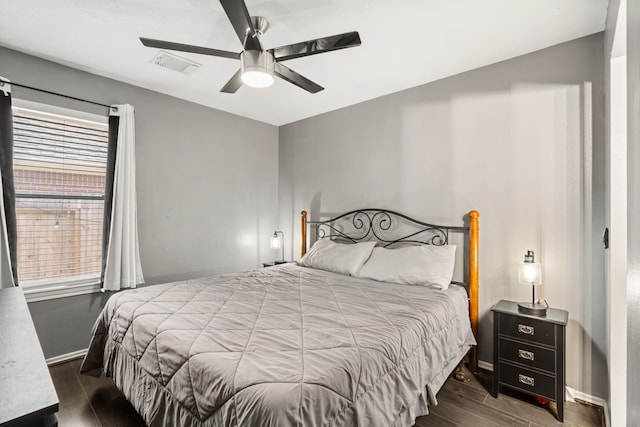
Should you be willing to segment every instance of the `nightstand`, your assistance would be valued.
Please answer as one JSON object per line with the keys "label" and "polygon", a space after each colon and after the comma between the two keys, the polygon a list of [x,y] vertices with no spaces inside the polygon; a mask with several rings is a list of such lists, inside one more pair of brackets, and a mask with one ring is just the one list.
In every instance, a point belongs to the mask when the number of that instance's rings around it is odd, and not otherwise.
{"label": "nightstand", "polygon": [[520,313],[516,302],[502,300],[492,307],[494,318],[493,395],[497,398],[500,386],[504,386],[557,402],[557,419],[562,422],[565,396],[565,329],[568,319],[568,311],[548,308],[545,317],[535,316]]}
{"label": "nightstand", "polygon": [[266,262],[262,263],[263,267],[271,267],[277,265],[283,264],[291,262],[292,261],[285,261],[279,260],[281,261],[274,261]]}

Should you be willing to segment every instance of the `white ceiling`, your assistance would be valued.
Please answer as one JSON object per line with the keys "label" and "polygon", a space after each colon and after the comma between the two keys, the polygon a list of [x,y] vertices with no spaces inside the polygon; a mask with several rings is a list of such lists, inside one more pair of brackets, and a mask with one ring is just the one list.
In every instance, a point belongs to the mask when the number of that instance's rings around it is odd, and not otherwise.
{"label": "white ceiling", "polygon": [[240,52],[241,45],[218,0],[11,0],[3,3],[0,15],[0,45],[83,70],[275,125],[281,125],[473,69],[604,30],[608,0],[245,0],[250,14],[264,16],[270,21],[270,29],[260,38],[264,47],[269,48],[350,31],[359,31],[362,46],[288,61],[287,66],[325,87],[321,93],[311,94],[279,79],[268,89],[240,88],[236,94],[220,93],[220,89],[240,66],[237,60],[183,53],[179,55],[204,65],[190,76],[149,63],[159,49],[144,47],[137,38],[141,36]]}

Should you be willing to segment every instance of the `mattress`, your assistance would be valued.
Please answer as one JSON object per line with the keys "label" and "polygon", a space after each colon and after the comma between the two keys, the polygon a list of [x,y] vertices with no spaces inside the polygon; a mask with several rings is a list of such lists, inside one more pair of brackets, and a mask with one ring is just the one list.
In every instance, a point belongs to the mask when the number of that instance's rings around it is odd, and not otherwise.
{"label": "mattress", "polygon": [[252,271],[144,287],[113,294],[95,324],[88,352],[81,369],[84,374],[110,376],[150,426],[373,426],[412,425],[416,416],[425,414],[448,375],[475,342],[469,324],[467,295],[463,288],[453,285],[445,291],[424,287],[377,282],[289,264]]}

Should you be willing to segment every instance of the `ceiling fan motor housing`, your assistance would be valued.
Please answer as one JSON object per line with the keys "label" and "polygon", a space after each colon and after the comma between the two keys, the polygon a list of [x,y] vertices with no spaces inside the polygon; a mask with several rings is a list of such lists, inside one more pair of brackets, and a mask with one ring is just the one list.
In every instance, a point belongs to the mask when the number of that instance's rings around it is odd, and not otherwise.
{"label": "ceiling fan motor housing", "polygon": [[265,34],[269,27],[269,23],[268,21],[265,17],[259,16],[251,16],[251,21],[255,29],[257,34],[260,35]]}

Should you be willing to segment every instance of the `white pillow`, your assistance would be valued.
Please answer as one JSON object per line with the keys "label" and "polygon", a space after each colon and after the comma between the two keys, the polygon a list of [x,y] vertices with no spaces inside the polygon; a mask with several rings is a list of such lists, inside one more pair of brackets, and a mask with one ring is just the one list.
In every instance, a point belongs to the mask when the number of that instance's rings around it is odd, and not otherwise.
{"label": "white pillow", "polygon": [[359,270],[369,257],[375,245],[375,242],[361,242],[353,244],[343,244],[332,241],[328,239],[321,239],[316,242],[298,263],[300,265],[354,276],[358,274]]}
{"label": "white pillow", "polygon": [[452,279],[454,270],[456,245],[437,246],[429,245],[422,245],[392,249],[388,249],[379,247],[374,249],[370,257],[361,269],[358,276],[379,281],[404,284],[430,286],[442,289],[447,289]]}

